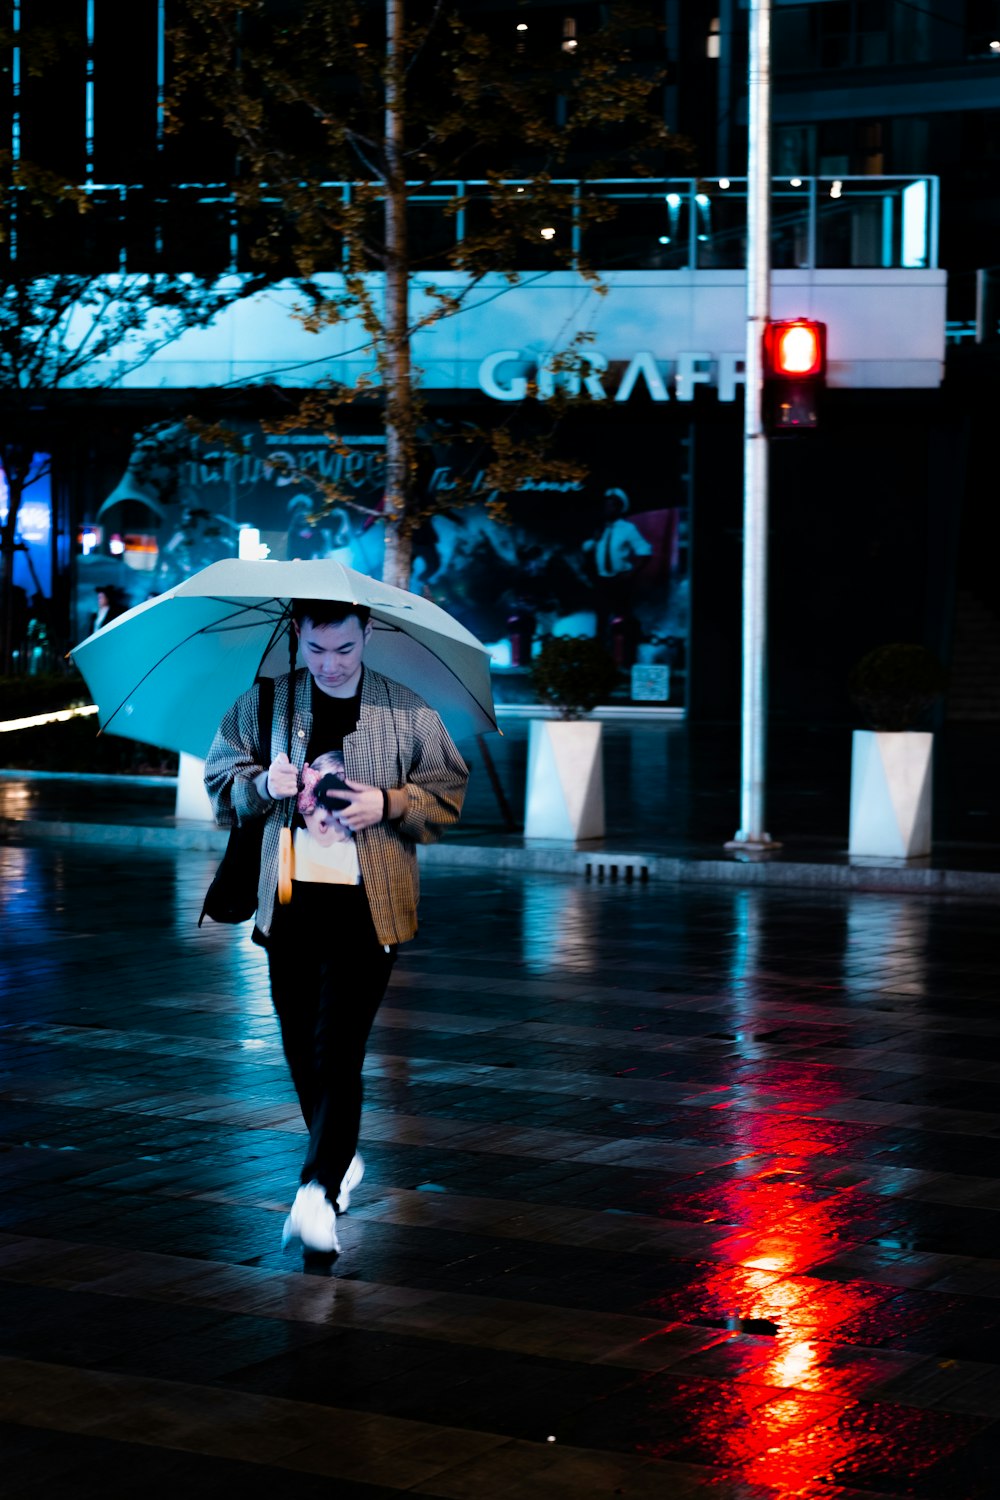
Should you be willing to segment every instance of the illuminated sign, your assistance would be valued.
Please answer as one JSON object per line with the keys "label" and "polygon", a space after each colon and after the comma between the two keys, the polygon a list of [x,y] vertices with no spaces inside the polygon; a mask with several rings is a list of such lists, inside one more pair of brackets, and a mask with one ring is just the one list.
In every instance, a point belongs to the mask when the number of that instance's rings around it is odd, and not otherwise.
{"label": "illuminated sign", "polygon": [[[124,536],[122,555],[125,564],[134,570],[141,571],[153,571],[157,566],[159,547],[157,536],[150,534],[128,533]],[[110,550],[115,551],[113,542]]]}
{"label": "illuminated sign", "polygon": [[27,543],[48,543],[51,523],[51,507],[47,501],[23,499],[18,514],[19,539]]}
{"label": "illuminated sign", "polygon": [[519,349],[503,349],[487,354],[478,367],[478,387],[492,399],[508,402],[523,401],[530,393],[542,400],[552,399],[558,390],[571,397],[604,401],[625,402],[641,389],[653,402],[691,402],[699,385],[716,389],[719,401],[733,402],[737,386],[745,381],[743,354],[733,352],[680,351],[674,358],[660,359],[651,350],[636,351],[629,360],[612,364],[603,353],[591,349],[568,360],[564,355],[538,361]]}

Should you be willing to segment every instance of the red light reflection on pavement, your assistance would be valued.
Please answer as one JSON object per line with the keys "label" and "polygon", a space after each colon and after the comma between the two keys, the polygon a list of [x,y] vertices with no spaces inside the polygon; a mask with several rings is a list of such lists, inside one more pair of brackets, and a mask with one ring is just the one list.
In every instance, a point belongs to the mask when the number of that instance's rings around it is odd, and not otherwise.
{"label": "red light reflection on pavement", "polygon": [[[712,1263],[699,1264],[691,1281],[654,1300],[657,1313],[673,1321],[732,1330],[735,1357],[728,1362],[726,1345],[714,1348],[707,1368],[724,1369],[729,1378],[704,1382],[712,1397],[680,1402],[686,1418],[682,1432],[668,1421],[663,1439],[638,1445],[652,1456],[720,1466],[726,1475],[795,1495],[815,1483],[851,1483],[850,1475],[876,1472],[874,1434],[887,1426],[874,1403],[858,1401],[858,1394],[894,1373],[889,1351],[852,1349],[836,1342],[845,1326],[863,1322],[899,1294],[898,1288],[857,1280],[826,1280],[803,1273],[847,1248],[853,1231],[861,1242],[891,1226],[896,1211],[891,1200],[823,1182],[821,1158],[832,1150],[830,1121],[809,1119],[808,1068],[773,1085],[781,1095],[778,1114],[745,1108],[739,1112],[739,1138],[749,1157],[733,1163],[728,1181],[696,1191],[668,1193],[662,1209],[686,1218],[733,1225],[733,1233],[715,1244]],[[910,1414],[930,1432],[924,1412],[887,1405],[880,1410],[896,1413],[897,1430],[882,1432],[880,1453],[897,1455],[904,1440],[915,1472],[940,1459],[949,1445],[944,1431],[921,1448]],[[824,1068],[821,1104],[830,1104],[836,1092]],[[758,1097],[768,1093],[768,1079],[757,1076],[751,1085]],[[670,1402],[661,1391],[653,1405]]]}
{"label": "red light reflection on pavement", "polygon": [[[834,1483],[866,1490],[873,1484],[883,1489],[885,1476],[890,1475],[894,1493],[912,1494],[916,1482],[958,1450],[984,1426],[982,1420],[951,1412],[898,1407],[887,1403],[857,1402],[844,1407],[834,1418],[788,1433],[778,1448],[743,1465],[742,1472],[749,1480],[774,1487],[781,1495],[798,1496],[809,1490],[812,1483]],[[957,1493],[934,1486],[928,1493],[959,1499]],[[925,1492],[922,1484],[917,1493]]]}

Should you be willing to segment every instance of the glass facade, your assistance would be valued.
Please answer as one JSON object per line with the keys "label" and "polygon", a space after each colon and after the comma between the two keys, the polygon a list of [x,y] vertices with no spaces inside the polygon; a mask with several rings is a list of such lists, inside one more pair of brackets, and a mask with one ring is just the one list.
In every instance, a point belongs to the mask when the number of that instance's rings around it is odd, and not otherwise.
{"label": "glass facade", "polygon": [[[587,478],[525,483],[514,493],[491,492],[464,451],[460,473],[452,450],[432,451],[425,486],[439,508],[415,534],[412,587],[449,610],[492,649],[498,701],[513,706],[533,702],[528,676],[530,662],[548,636],[596,636],[606,641],[621,671],[614,703],[679,708],[685,701],[688,624],[688,495],[685,441],[650,422],[633,422],[628,442],[609,429],[575,435],[574,454],[585,462]],[[348,438],[338,452],[321,436],[272,437],[247,429],[243,453],[207,453],[188,440],[180,450],[139,444],[119,485],[80,529],[77,563],[78,635],[85,633],[94,590],[110,583],[124,604],[133,605],[162,592],[214,560],[239,554],[241,533],[250,529],[271,558],[333,558],[372,577],[382,575],[383,531],[377,514],[382,495],[384,439],[373,434]],[[340,498],[324,507],[317,486],[335,486]]]}

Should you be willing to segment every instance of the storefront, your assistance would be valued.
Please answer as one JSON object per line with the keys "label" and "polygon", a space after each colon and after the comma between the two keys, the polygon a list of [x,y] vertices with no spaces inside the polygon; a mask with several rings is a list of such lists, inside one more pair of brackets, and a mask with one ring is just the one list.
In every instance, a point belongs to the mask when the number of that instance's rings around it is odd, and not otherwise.
{"label": "storefront", "polygon": [[[512,494],[492,494],[476,450],[424,443],[419,481],[432,513],[416,536],[412,585],[454,613],[491,648],[498,700],[513,711],[532,702],[527,668],[548,635],[598,636],[622,668],[611,710],[681,712],[691,703],[693,514],[695,505],[738,519],[744,278],[739,270],[612,272],[600,294],[571,272],[542,274],[516,287],[482,282],[460,313],[427,324],[413,342],[429,416],[445,425],[509,423],[563,391],[574,399],[559,422],[555,453],[580,465],[576,478],[524,480]],[[350,321],[323,331],[321,347],[294,317],[294,288],[236,302],[209,328],[168,346],[120,384],[134,405],[132,458],[79,514],[75,628],[84,631],[96,587],[112,582],[130,605],[162,591],[192,571],[229,554],[336,558],[362,571],[380,573],[383,539],[378,517],[385,441],[360,402],[348,412],[354,423],[337,451],[319,434],[268,435],[259,422],[268,389],[354,381],[370,369],[357,352],[364,342]],[[819,317],[829,328],[829,384],[834,390],[931,393],[943,370],[945,276],[932,268],[786,270],[774,273],[773,315]],[[243,390],[239,452],[201,446],[178,418],[218,387]],[[341,498],[328,509],[317,505],[314,476],[337,486]],[[420,317],[425,293],[416,280],[412,313]],[[696,562],[706,580],[713,564],[706,548]]]}
{"label": "storefront", "polygon": [[[567,421],[565,441],[586,474],[582,478],[530,481],[503,498],[486,489],[481,469],[446,447],[427,451],[426,490],[435,512],[416,534],[412,586],[453,613],[491,648],[497,700],[512,707],[532,702],[527,668],[547,635],[599,636],[606,641],[622,671],[616,703],[683,708],[688,624],[688,495],[684,438],[667,436],[647,409],[645,421],[622,423]],[[353,436],[336,452],[319,436],[271,437],[244,422],[239,430],[246,452],[207,451],[180,428],[157,445],[138,443],[127,470],[110,495],[80,524],[77,566],[77,628],[84,633],[96,589],[109,587],[129,606],[159,593],[210,562],[240,553],[284,559],[330,557],[376,577],[382,572],[383,526],[374,516],[382,491],[384,439],[374,434]],[[313,476],[337,486],[344,498],[319,514]]]}

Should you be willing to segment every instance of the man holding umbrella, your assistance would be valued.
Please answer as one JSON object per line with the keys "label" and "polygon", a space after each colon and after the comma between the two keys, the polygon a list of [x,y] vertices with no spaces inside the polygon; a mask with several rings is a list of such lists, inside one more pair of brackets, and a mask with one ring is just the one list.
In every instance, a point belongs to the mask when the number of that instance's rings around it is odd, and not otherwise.
{"label": "man holding umbrella", "polygon": [[[305,666],[275,680],[271,744],[259,748],[259,682],[241,695],[222,720],[206,759],[205,781],[218,821],[226,824],[264,818],[255,938],[267,951],[272,992],[286,1056],[310,1137],[298,1191],[285,1225],[284,1241],[297,1237],[306,1251],[339,1252],[335,1212],[345,1210],[364,1170],[357,1148],[362,1100],[361,1076],[367,1039],[395,961],[397,946],[415,936],[418,883],[415,844],[434,840],[460,816],[469,771],[438,716],[416,693],[363,663],[372,628],[367,607],[349,602],[299,599],[292,602],[294,629]],[[277,900],[282,830],[291,826],[291,880]]]}

